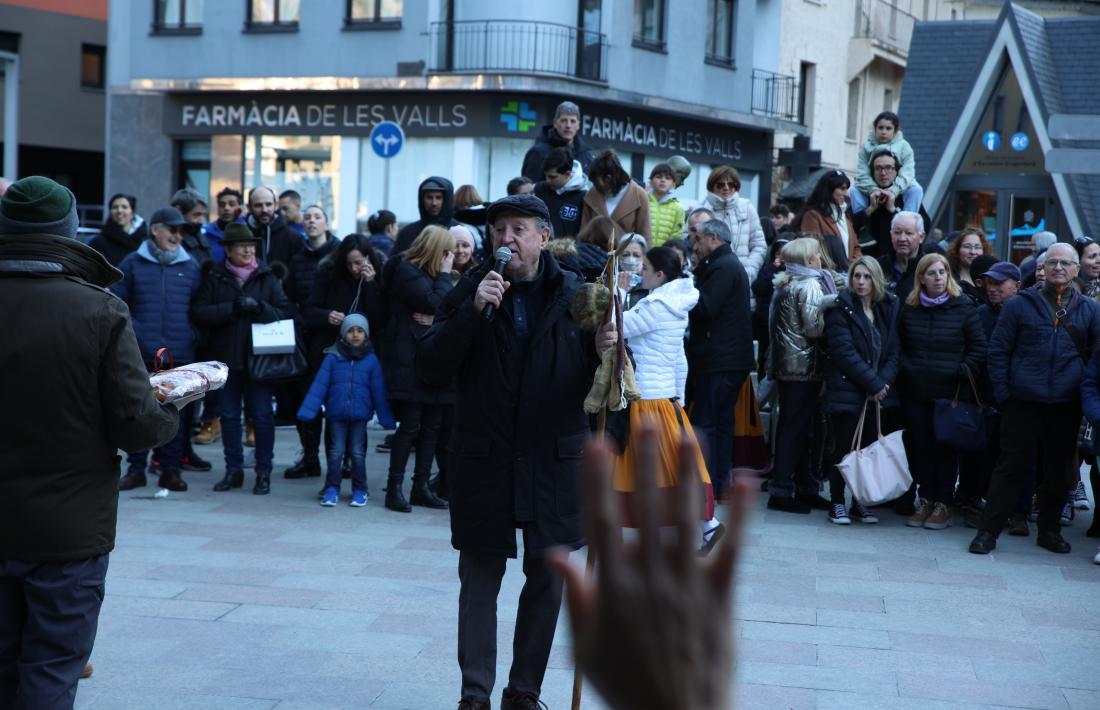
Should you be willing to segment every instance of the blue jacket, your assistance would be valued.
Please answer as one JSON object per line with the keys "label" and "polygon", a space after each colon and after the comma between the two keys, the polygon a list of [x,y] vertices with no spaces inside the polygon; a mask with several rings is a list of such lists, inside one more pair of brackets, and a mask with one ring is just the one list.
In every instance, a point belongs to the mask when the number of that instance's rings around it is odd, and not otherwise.
{"label": "blue jacket", "polygon": [[377,411],[380,423],[387,429],[395,428],[394,416],[389,406],[381,365],[376,355],[372,352],[358,360],[348,358],[338,353],[335,346],[325,349],[326,356],[297,414],[298,420],[309,421],[317,417],[323,403],[326,419],[338,421],[369,421]]}
{"label": "blue jacket", "polygon": [[1100,422],[1100,353],[1096,353],[1092,358],[1084,374],[1081,386],[1081,396],[1083,413],[1086,419],[1095,426]]}
{"label": "blue jacket", "polygon": [[1083,297],[1072,287],[1066,290],[1070,301],[1064,305],[1067,314],[1057,324],[1037,290],[1023,290],[1004,304],[990,340],[987,358],[990,378],[996,403],[1001,404],[1010,399],[1048,404],[1080,401],[1082,379],[1086,368],[1079,349],[1067,329],[1067,324],[1074,330],[1085,353],[1093,353],[1100,343],[1100,307],[1091,299]]}
{"label": "blue jacket", "polygon": [[161,346],[169,349],[177,365],[195,361],[196,330],[189,319],[190,304],[202,281],[201,269],[181,245],[173,262],[167,266],[160,264],[149,250],[149,240],[144,240],[136,251],[125,258],[118,267],[123,273],[123,279],[111,286],[111,290],[129,306],[133,325],[143,359],[150,364]]}

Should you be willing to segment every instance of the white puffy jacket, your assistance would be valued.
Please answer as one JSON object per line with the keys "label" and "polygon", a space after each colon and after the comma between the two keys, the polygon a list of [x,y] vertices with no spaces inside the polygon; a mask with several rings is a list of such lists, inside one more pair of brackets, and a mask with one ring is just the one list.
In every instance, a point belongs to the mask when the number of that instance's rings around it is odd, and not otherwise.
{"label": "white puffy jacket", "polygon": [[728,199],[723,199],[712,193],[707,193],[702,205],[714,211],[716,218],[726,223],[732,234],[731,247],[747,273],[750,285],[755,279],[767,255],[767,244],[758,214],[748,199],[741,197],[736,193]]}
{"label": "white puffy jacket", "polygon": [[683,403],[688,364],[684,349],[684,337],[688,322],[688,313],[699,301],[699,292],[694,286],[691,276],[671,281],[652,291],[623,316],[623,334],[634,356],[636,367],[636,382],[643,398],[649,400],[679,397]]}

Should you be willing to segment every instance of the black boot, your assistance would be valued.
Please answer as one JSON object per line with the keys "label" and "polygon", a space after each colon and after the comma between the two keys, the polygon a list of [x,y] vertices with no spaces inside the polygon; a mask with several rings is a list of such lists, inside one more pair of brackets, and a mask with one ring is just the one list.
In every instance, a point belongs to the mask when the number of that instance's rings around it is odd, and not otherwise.
{"label": "black boot", "polygon": [[309,477],[319,477],[321,474],[321,468],[317,452],[305,450],[302,459],[294,465],[284,470],[284,478],[289,479],[299,479]]}
{"label": "black boot", "polygon": [[220,482],[214,485],[213,490],[217,492],[223,492],[231,490],[233,488],[241,488],[243,484],[244,475],[242,471],[228,471]]}
{"label": "black boot", "polygon": [[257,473],[255,483],[252,491],[254,495],[266,495],[270,493],[270,474],[266,474]]}
{"label": "black boot", "polygon": [[429,480],[429,487],[436,496],[445,501],[449,500],[449,487],[447,481],[446,471],[441,470],[437,475]]}
{"label": "black boot", "polygon": [[428,484],[426,478],[414,479],[409,502],[414,505],[436,509],[446,509],[448,505],[447,501],[443,500],[434,494]]}
{"label": "black boot", "polygon": [[188,490],[188,485],[182,478],[179,469],[166,469],[160,476],[158,482],[159,486],[173,492],[184,492]]}
{"label": "black boot", "polygon": [[385,507],[396,512],[408,513],[411,512],[411,507],[404,495],[402,490],[403,484],[403,476],[396,477],[391,475],[388,480],[385,501]]}

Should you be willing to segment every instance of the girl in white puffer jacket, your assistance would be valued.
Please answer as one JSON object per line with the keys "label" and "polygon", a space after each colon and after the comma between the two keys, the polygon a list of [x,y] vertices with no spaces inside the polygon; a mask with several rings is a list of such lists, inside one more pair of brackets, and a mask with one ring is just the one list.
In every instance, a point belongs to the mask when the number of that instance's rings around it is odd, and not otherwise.
{"label": "girl in white puffer jacket", "polygon": [[659,525],[673,525],[675,511],[671,507],[673,489],[680,476],[680,445],[685,436],[690,443],[705,491],[706,504],[699,517],[704,523],[702,549],[708,552],[721,536],[723,528],[713,517],[714,498],[704,459],[687,415],[682,408],[688,366],[684,348],[684,336],[688,323],[688,312],[698,303],[699,293],[690,276],[683,276],[679,253],[668,247],[654,247],[647,252],[642,269],[642,288],[648,290],[648,294],[623,315],[623,335],[634,358],[636,381],[642,399],[630,403],[628,431],[621,453],[615,458],[614,487],[622,503],[622,523],[624,527],[636,527],[629,499],[635,490],[638,449],[638,435],[645,424],[656,426],[658,465]]}

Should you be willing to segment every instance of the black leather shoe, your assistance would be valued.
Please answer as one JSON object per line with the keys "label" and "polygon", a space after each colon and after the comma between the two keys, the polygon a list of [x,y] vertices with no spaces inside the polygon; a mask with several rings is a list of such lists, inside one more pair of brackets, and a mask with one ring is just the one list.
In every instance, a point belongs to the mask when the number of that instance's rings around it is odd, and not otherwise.
{"label": "black leather shoe", "polygon": [[384,504],[386,508],[396,512],[411,513],[411,507],[403,494],[401,482],[391,479],[388,484]]}
{"label": "black leather shoe", "polygon": [[136,488],[143,487],[147,484],[145,473],[126,473],[119,481],[118,489],[121,491],[131,490]]}
{"label": "black leather shoe", "polygon": [[212,464],[199,456],[193,452],[182,457],[181,462],[182,469],[191,471],[206,472],[212,470]]}
{"label": "black leather shoe", "polygon": [[500,710],[544,710],[548,707],[539,700],[538,696],[530,693],[523,693],[515,692],[505,687],[503,692],[500,706]]}
{"label": "black leather shoe", "polygon": [[796,496],[796,500],[801,502],[810,506],[810,509],[826,511],[831,510],[832,506],[830,501],[816,494],[801,494]]}
{"label": "black leather shoe", "polygon": [[1060,532],[1054,531],[1039,531],[1037,538],[1037,545],[1057,554],[1066,554],[1071,552],[1071,545],[1061,536]]}
{"label": "black leather shoe", "polygon": [[223,492],[231,490],[233,488],[241,488],[243,484],[244,475],[242,471],[232,471],[226,473],[222,480],[217,483],[213,486],[213,490],[217,492]]}
{"label": "black leather shoe", "polygon": [[420,506],[435,509],[447,509],[448,503],[437,496],[432,492],[426,481],[414,481],[411,492],[409,502],[412,505]]}
{"label": "black leather shoe", "polygon": [[767,509],[784,512],[802,514],[809,514],[812,510],[810,505],[799,500],[793,497],[786,497],[773,495],[768,498]]}
{"label": "black leather shoe", "polygon": [[160,476],[158,482],[159,487],[175,492],[184,492],[188,490],[188,484],[182,479],[180,471],[176,469],[166,469]]}
{"label": "black leather shoe", "polygon": [[301,461],[294,465],[284,470],[284,478],[294,480],[309,477],[319,477],[321,474],[320,462],[316,456],[312,457],[306,455]]}
{"label": "black leather shoe", "polygon": [[458,710],[491,710],[490,704],[486,702],[470,699],[462,699],[458,705]]}
{"label": "black leather shoe", "polygon": [[969,546],[969,552],[973,554],[988,554],[996,547],[997,537],[988,531],[980,530],[972,541]]}
{"label": "black leather shoe", "polygon": [[261,474],[257,473],[255,483],[252,492],[255,495],[266,495],[270,493],[270,474]]}

